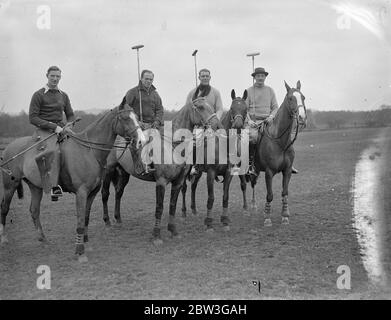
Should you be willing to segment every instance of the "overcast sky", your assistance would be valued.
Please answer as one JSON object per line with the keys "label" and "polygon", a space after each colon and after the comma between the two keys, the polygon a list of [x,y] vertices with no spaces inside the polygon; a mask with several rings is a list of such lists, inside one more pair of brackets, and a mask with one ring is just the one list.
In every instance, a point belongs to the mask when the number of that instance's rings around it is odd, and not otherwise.
{"label": "overcast sky", "polygon": [[[74,109],[83,110],[95,108],[106,109],[119,104],[126,91],[137,84],[137,55],[132,46],[142,43],[145,47],[140,51],[141,67],[153,70],[155,74],[155,84],[166,109],[178,109],[183,106],[188,92],[195,86],[193,50],[198,49],[197,60],[198,69],[205,67],[211,69],[211,84],[221,92],[225,109],[230,107],[230,91],[234,88],[239,95],[252,84],[252,65],[247,53],[259,52],[254,65],[264,67],[269,73],[266,84],[274,88],[280,104],[285,94],[284,79],[293,87],[297,80],[301,81],[308,108],[320,110],[362,110],[375,109],[384,103],[391,105],[391,30],[391,0],[346,1],[286,0],[166,0],[162,1],[142,0],[103,0],[24,1],[0,0],[0,108],[9,113],[28,111],[31,95],[46,83],[45,72],[50,65],[58,65],[63,71],[60,87],[69,94]],[[43,16],[47,11],[36,11],[42,4],[50,7],[50,29],[42,29]]]}

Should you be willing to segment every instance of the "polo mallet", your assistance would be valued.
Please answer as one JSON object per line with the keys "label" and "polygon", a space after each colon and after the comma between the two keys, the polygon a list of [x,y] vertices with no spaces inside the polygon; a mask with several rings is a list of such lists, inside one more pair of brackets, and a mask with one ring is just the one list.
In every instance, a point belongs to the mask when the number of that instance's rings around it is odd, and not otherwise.
{"label": "polo mallet", "polygon": [[194,56],[195,68],[195,76],[196,84],[196,88],[198,87],[197,72],[197,68],[196,55],[198,51],[196,48],[192,54],[193,58]]}
{"label": "polo mallet", "polygon": [[[138,72],[138,78],[140,84],[140,70],[139,53],[139,49],[143,48],[145,46],[143,45],[135,45],[137,46],[133,46],[132,49],[136,49],[137,50],[137,54]],[[140,87],[139,88],[139,94],[140,112],[140,121],[143,122],[142,104],[141,98],[141,94]]]}
{"label": "polo mallet", "polygon": [[[247,54],[247,56],[252,58],[252,71],[253,73],[255,69],[254,68],[254,57],[260,55],[260,52],[254,52],[256,53],[251,53]],[[253,107],[254,119],[255,117],[255,89],[254,85],[255,81],[254,77],[252,77],[253,79]]]}

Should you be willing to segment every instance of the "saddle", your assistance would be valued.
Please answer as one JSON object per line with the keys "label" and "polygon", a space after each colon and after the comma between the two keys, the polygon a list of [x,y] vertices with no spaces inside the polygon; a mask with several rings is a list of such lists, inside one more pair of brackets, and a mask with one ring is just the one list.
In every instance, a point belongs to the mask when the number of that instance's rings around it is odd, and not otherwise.
{"label": "saddle", "polygon": [[[58,174],[59,167],[54,168],[55,162],[59,160],[60,153],[58,144],[63,141],[64,137],[58,137],[54,136],[46,140],[39,143],[35,149],[36,153],[34,158],[39,170],[40,175],[43,189],[45,193],[49,193],[53,186],[51,181],[51,177]],[[38,129],[33,135],[32,140],[36,143],[48,137],[52,133]],[[53,169],[57,171],[53,173]]]}

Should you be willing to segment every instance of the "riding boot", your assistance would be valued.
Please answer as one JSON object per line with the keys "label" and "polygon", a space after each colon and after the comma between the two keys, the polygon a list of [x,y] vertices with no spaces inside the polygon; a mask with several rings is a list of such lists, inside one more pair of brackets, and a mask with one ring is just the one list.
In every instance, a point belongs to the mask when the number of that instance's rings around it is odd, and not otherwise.
{"label": "riding boot", "polygon": [[249,168],[247,172],[248,176],[249,175],[259,176],[258,175],[256,171],[255,164],[255,159],[256,145],[251,143],[249,145]]}

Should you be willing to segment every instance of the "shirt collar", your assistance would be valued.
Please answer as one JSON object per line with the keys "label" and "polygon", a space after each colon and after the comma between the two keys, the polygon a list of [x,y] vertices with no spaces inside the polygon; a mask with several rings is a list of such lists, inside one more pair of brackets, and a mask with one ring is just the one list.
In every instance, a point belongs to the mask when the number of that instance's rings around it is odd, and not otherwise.
{"label": "shirt collar", "polygon": [[50,90],[56,90],[60,92],[61,94],[62,92],[58,87],[54,88],[50,88],[46,83],[44,87],[45,91],[44,89],[44,94],[45,94]]}

